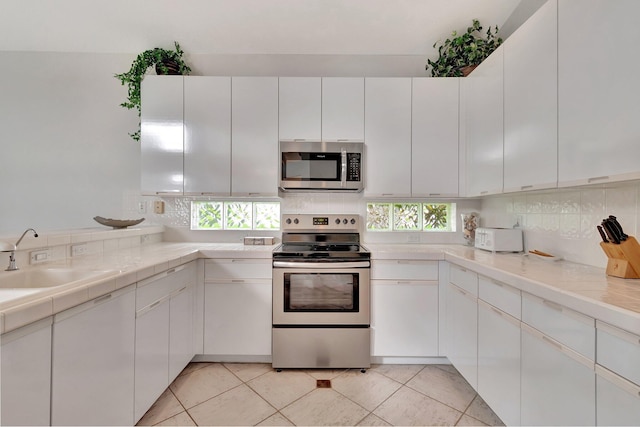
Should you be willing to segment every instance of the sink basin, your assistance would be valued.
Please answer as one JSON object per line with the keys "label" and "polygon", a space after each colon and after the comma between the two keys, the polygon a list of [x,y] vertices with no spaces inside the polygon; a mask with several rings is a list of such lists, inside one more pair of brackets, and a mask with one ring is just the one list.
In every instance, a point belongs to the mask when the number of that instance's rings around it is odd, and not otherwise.
{"label": "sink basin", "polygon": [[114,271],[104,270],[93,270],[73,268],[35,268],[31,269],[20,270],[13,272],[0,271],[0,289],[20,289],[49,288],[79,281],[87,281],[91,279],[97,279],[111,275],[116,273]]}

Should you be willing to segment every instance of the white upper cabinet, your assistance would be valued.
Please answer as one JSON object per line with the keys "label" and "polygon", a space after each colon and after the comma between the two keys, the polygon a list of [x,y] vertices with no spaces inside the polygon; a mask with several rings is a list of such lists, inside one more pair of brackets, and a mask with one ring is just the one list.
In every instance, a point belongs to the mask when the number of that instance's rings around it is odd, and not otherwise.
{"label": "white upper cabinet", "polygon": [[[557,187],[557,131],[558,127],[557,108],[557,64],[558,60],[557,13],[557,0],[550,0],[505,41],[504,46],[504,192],[552,188]],[[585,72],[587,69],[580,69],[579,73]]]}
{"label": "white upper cabinet", "polygon": [[317,141],[321,139],[321,77],[279,77],[279,139],[284,140],[293,140],[297,139]]}
{"label": "white upper cabinet", "polygon": [[412,181],[412,196],[458,196],[458,149],[459,107],[459,78],[414,78],[412,88],[412,138],[411,145],[412,159],[411,163]]}
{"label": "white upper cabinet", "polygon": [[184,78],[184,194],[206,194],[229,195],[231,188],[231,77],[222,77],[199,76]]}
{"label": "white upper cabinet", "polygon": [[461,91],[466,104],[464,107],[466,160],[466,196],[476,196],[501,193],[503,189],[503,54],[503,45],[498,48],[469,75],[461,80]]}
{"label": "white upper cabinet", "polygon": [[322,79],[322,139],[327,141],[344,140],[364,141],[364,110],[365,104],[364,99],[364,78],[353,77],[353,78],[330,77]]}
{"label": "white upper cabinet", "polygon": [[263,195],[272,196],[277,195],[278,151],[278,77],[232,77],[232,176],[231,187],[233,195]]}
{"label": "white upper cabinet", "polygon": [[146,76],[142,82],[141,95],[141,190],[142,194],[183,193],[183,76]]}
{"label": "white upper cabinet", "polygon": [[365,138],[366,142],[365,163],[365,195],[370,196],[379,196],[406,197],[411,196],[411,78],[365,78]]}
{"label": "white upper cabinet", "polygon": [[558,10],[559,34],[559,186],[566,186],[640,178],[640,104],[637,97],[640,92],[640,81],[636,73],[640,60],[636,53],[640,39],[640,28],[637,23],[637,18],[640,14],[640,3],[636,0],[560,0]]}

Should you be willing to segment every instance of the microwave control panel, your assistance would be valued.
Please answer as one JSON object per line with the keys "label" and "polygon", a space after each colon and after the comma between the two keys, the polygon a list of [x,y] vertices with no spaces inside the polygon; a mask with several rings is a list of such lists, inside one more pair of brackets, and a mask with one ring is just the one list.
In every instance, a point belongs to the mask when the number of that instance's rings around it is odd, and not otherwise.
{"label": "microwave control panel", "polygon": [[346,177],[347,181],[361,181],[361,153],[347,153],[347,172]]}

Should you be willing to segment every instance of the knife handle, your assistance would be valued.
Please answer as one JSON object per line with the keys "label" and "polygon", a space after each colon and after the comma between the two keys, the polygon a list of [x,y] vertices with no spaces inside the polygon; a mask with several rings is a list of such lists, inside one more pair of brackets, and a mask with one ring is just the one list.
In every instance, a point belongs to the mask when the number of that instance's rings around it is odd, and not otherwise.
{"label": "knife handle", "polygon": [[610,223],[613,224],[619,235],[621,240],[625,240],[629,237],[623,231],[622,227],[615,216],[611,215],[608,218]]}
{"label": "knife handle", "polygon": [[608,221],[604,220],[602,223],[602,227],[603,227],[608,237],[611,242],[616,244],[620,244],[620,240],[618,237],[613,225]]}
{"label": "knife handle", "polygon": [[609,241],[607,238],[605,233],[602,227],[603,226],[598,225],[597,228],[602,239],[604,243],[608,243]]}

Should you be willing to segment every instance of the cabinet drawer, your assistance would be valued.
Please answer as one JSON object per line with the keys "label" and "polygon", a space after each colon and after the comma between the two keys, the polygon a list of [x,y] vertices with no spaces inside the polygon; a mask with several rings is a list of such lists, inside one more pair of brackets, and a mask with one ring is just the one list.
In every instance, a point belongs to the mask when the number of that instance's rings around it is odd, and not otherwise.
{"label": "cabinet drawer", "polygon": [[195,263],[188,263],[168,270],[164,272],[141,281],[137,283],[136,298],[136,311],[141,309],[167,296],[173,292],[178,290],[190,283],[194,282],[195,278]]}
{"label": "cabinet drawer", "polygon": [[598,365],[595,366],[596,375],[596,410],[597,420],[596,425],[602,426],[606,425],[608,426],[621,425],[636,426],[640,425],[640,386],[636,385]]}
{"label": "cabinet drawer", "polygon": [[518,319],[521,319],[521,294],[519,290],[500,282],[481,276],[478,279],[478,286],[479,298],[499,309]]}
{"label": "cabinet drawer", "polygon": [[430,280],[438,280],[438,261],[408,260],[373,260],[371,267],[371,279],[404,280],[415,280],[419,281]]}
{"label": "cabinet drawer", "polygon": [[272,276],[272,264],[271,259],[218,259],[214,260],[207,260],[205,263],[205,281],[225,279],[244,278],[248,279],[257,278],[270,280]]}
{"label": "cabinet drawer", "polygon": [[450,267],[450,282],[462,288],[476,296],[478,295],[478,275],[474,272],[468,270],[459,266],[451,264]]}
{"label": "cabinet drawer", "polygon": [[525,293],[522,296],[522,321],[535,328],[552,338],[583,355],[591,360],[595,360],[595,319],[574,311],[556,303]]}
{"label": "cabinet drawer", "polygon": [[600,321],[596,321],[597,339],[597,351],[596,360],[598,364],[603,366],[629,380],[636,384],[640,385],[640,364],[637,363],[640,358],[640,337]]}

